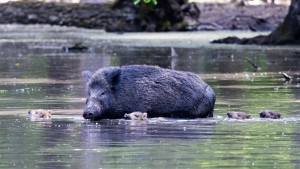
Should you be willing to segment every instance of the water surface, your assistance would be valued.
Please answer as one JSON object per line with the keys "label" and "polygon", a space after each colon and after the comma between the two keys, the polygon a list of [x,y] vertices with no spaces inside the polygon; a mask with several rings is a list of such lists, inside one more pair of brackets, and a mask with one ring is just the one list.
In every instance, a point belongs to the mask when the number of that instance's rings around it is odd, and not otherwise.
{"label": "water surface", "polygon": [[[289,46],[284,47],[266,46],[213,45],[208,43],[212,39],[226,36],[231,32],[210,32],[139,34],[114,34],[101,31],[72,28],[64,28],[44,26],[37,26],[1,25],[0,33],[0,142],[0,168],[143,168],[300,168],[300,134],[298,128],[300,121],[300,87],[298,83],[285,84],[280,73],[284,72],[294,76],[300,76],[300,51],[297,47]],[[86,96],[85,83],[81,76],[81,71],[86,70],[94,71],[101,67],[108,66],[130,65],[131,64],[145,64],[197,73],[213,88],[217,96],[214,119],[197,119],[193,120],[171,119],[164,121],[153,119],[143,123],[136,123],[124,120],[106,120],[91,122],[83,119],[81,115]],[[50,109],[55,111],[51,121],[30,121],[27,117],[28,109]],[[282,112],[283,119],[277,120],[259,119],[258,112],[265,109],[270,109]],[[252,114],[252,120],[228,120],[225,115],[229,111],[244,111]],[[85,51],[66,51],[62,47],[68,47],[80,42],[90,48]],[[232,32],[240,36],[255,36],[248,32]],[[245,58],[247,58],[261,68],[257,71]],[[177,56],[171,56],[171,46],[175,49]]]}

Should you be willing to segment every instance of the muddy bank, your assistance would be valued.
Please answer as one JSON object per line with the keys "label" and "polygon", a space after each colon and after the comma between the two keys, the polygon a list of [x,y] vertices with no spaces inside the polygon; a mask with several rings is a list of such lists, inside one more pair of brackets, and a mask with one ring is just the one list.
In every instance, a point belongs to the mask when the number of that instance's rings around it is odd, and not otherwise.
{"label": "muddy bank", "polygon": [[86,28],[101,29],[105,29],[111,26],[115,21],[120,20],[127,20],[127,15],[123,14],[118,11],[111,10],[109,4],[64,4],[54,3],[32,2],[9,2],[11,3],[0,4],[0,23],[6,24],[10,23],[29,24],[45,24],[67,26],[73,26]]}
{"label": "muddy bank", "polygon": [[200,25],[197,30],[239,30],[262,31],[271,31],[275,29],[284,19],[288,11],[288,5],[272,5],[268,4],[264,5],[257,5],[253,6],[251,5],[241,6],[237,4],[203,4],[197,3],[198,6],[201,12],[200,21]]}
{"label": "muddy bank", "polygon": [[52,25],[73,26],[89,28],[102,29],[106,27],[112,22],[123,17],[124,16],[112,12],[107,5],[99,4],[95,4],[91,5],[87,4],[61,4],[53,3],[31,2],[9,2],[11,3],[0,4],[0,23],[6,24],[10,23],[31,24],[48,24]]}
{"label": "muddy bank", "polygon": [[207,30],[240,30],[263,31],[273,31],[283,19],[287,12],[289,6],[283,5],[240,6],[236,4],[205,4],[195,3],[189,4],[184,0],[167,0],[157,6],[146,6],[142,4],[138,6],[133,5],[132,1],[120,1],[121,3],[113,5],[111,4],[63,4],[53,3],[31,2],[13,2],[0,4],[0,23],[5,24],[11,23],[30,24],[46,24],[55,25],[72,26],[96,29],[104,29],[108,31],[135,32],[148,31],[146,32],[163,31],[184,31]]}
{"label": "muddy bank", "polygon": [[98,29],[104,29],[108,31],[123,31],[128,32],[149,31],[179,31],[196,30],[198,23],[198,19],[200,15],[200,11],[194,3],[187,3],[187,0],[169,0],[156,6],[150,5],[146,5],[142,2],[139,6],[135,6],[131,0],[124,0],[119,3],[113,4],[77,4],[55,3],[31,2],[13,2],[2,4],[0,4],[0,23],[5,24],[11,23],[30,24],[44,24],[80,27]]}

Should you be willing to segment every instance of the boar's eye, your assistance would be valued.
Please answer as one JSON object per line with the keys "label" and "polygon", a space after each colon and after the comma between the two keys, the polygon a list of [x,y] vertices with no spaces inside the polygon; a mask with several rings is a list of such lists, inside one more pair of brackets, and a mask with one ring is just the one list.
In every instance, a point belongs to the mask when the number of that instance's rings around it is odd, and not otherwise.
{"label": "boar's eye", "polygon": [[105,94],[105,92],[101,92],[100,95],[100,96],[104,96]]}

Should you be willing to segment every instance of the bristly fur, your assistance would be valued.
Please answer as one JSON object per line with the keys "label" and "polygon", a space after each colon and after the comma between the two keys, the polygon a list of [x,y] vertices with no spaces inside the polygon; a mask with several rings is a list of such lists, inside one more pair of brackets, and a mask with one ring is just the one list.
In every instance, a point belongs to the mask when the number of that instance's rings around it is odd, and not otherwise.
{"label": "bristly fur", "polygon": [[100,69],[93,74],[88,81],[88,89],[91,95],[89,96],[85,110],[87,113],[92,112],[95,116],[96,119],[109,118],[122,118],[124,114],[136,111],[147,112],[149,117],[167,117],[190,118],[197,118],[212,117],[215,101],[215,95],[212,89],[194,73],[164,69],[156,66],[134,65],[129,66],[115,67],[108,67]]}

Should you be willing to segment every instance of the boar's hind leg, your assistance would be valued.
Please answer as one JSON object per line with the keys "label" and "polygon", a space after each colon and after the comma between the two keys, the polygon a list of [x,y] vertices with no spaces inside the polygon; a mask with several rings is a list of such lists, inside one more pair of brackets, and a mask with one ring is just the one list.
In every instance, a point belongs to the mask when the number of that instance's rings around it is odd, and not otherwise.
{"label": "boar's hind leg", "polygon": [[205,92],[206,90],[206,92],[203,97],[203,98],[200,103],[197,109],[197,116],[202,118],[209,117],[213,117],[213,114],[215,102],[216,98],[213,90],[208,86],[207,85]]}
{"label": "boar's hind leg", "polygon": [[209,85],[206,89],[206,94],[208,101],[208,113],[209,111],[208,117],[213,117],[213,113],[216,99],[215,93],[214,92],[210,86]]}

